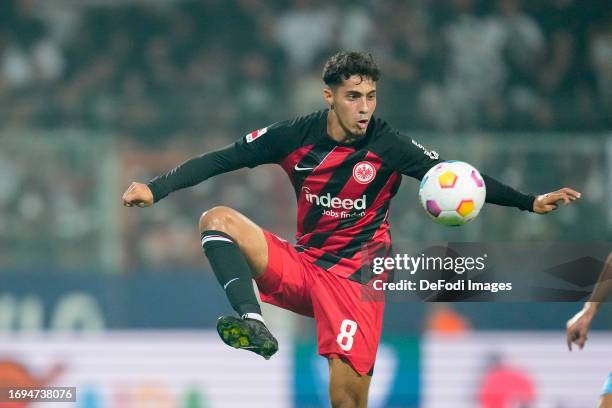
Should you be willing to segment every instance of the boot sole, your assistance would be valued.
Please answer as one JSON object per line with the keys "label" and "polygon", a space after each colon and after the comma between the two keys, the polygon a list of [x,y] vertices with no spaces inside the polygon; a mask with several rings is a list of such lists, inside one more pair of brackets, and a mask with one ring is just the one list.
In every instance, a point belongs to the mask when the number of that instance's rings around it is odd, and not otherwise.
{"label": "boot sole", "polygon": [[253,338],[253,334],[251,329],[245,325],[242,319],[236,318],[232,316],[221,316],[217,322],[217,331],[223,342],[231,347],[238,349],[244,349],[255,353],[263,357],[267,360],[278,350],[277,344],[271,340],[263,340],[263,343]]}

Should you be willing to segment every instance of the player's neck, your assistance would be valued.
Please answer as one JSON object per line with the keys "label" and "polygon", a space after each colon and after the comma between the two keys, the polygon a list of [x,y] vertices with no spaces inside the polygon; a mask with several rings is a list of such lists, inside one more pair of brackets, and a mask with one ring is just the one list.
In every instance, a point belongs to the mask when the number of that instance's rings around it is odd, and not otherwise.
{"label": "player's neck", "polygon": [[337,116],[333,110],[329,110],[327,117],[327,133],[330,138],[339,143],[347,143],[345,144],[353,143],[361,139],[361,137],[353,135],[349,133],[341,126]]}

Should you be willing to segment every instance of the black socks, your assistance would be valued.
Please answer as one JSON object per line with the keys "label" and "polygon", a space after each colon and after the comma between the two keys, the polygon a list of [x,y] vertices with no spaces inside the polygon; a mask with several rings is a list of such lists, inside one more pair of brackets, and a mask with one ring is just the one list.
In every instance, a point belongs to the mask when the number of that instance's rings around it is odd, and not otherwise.
{"label": "black socks", "polygon": [[201,234],[201,240],[203,249],[219,282],[225,291],[227,297],[234,310],[241,316],[254,314],[261,315],[261,309],[254,291],[250,269],[243,254],[234,240],[228,235],[219,231],[208,230]]}

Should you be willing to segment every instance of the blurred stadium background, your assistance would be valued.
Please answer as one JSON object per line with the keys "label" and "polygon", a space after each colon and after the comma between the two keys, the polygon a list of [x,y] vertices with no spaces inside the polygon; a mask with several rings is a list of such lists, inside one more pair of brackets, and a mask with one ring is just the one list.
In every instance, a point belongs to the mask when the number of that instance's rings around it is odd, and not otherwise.
{"label": "blurred stadium background", "polygon": [[[290,240],[294,233],[295,209],[291,189],[280,170],[270,166],[228,174],[176,194],[147,210],[124,209],[120,204],[121,193],[131,180],[146,181],[196,153],[220,147],[266,124],[323,107],[320,74],[324,59],[338,49],[370,50],[382,68],[378,114],[445,157],[470,161],[482,171],[526,192],[543,192],[567,185],[584,193],[581,202],[545,218],[488,205],[477,221],[459,229],[445,229],[430,222],[417,204],[417,183],[406,179],[392,207],[393,235],[397,241],[560,241],[585,243],[609,241],[612,222],[612,8],[608,1],[548,0],[417,0],[411,1],[225,0],[3,0],[0,5],[0,384],[47,384],[79,387],[77,407],[326,407],[325,361],[316,355],[313,322],[275,309],[265,309],[268,321],[281,340],[281,352],[269,362],[223,347],[212,330],[217,316],[230,310],[199,247],[197,220],[202,211],[220,203],[235,207],[263,226]],[[585,351],[567,353],[563,329],[566,320],[581,307],[579,303],[433,304],[389,303],[370,407],[465,407],[580,408],[594,406],[601,385],[612,366],[612,312],[604,305]],[[487,392],[502,389],[506,403],[494,400]]]}

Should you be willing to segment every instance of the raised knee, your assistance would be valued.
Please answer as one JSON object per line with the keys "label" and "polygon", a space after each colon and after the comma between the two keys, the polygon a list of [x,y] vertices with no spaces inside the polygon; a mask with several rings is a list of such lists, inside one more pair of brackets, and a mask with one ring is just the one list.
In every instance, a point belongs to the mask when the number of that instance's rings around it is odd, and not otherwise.
{"label": "raised knee", "polygon": [[236,211],[228,207],[222,206],[216,206],[206,211],[200,216],[199,223],[199,228],[200,232],[211,230],[219,231],[229,233],[231,228],[235,221]]}

